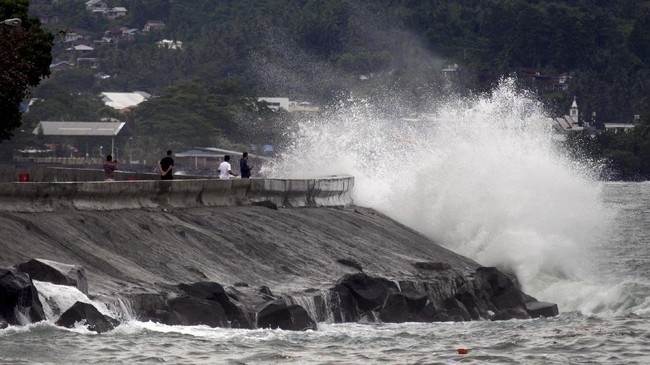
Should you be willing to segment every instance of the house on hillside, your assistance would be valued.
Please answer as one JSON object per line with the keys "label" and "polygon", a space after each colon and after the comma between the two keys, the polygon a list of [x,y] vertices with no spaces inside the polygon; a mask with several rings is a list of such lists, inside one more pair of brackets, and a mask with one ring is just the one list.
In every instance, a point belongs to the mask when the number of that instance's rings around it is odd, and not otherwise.
{"label": "house on hillside", "polygon": [[57,23],[60,21],[60,17],[57,15],[48,14],[42,13],[43,14],[39,14],[35,15],[40,19],[41,24],[48,24]]}
{"label": "house on hillside", "polygon": [[66,49],[66,51],[73,53],[76,57],[82,56],[86,56],[93,52],[94,48],[90,46],[86,45],[76,45]]}
{"label": "house on hillside", "polygon": [[640,115],[634,115],[633,121],[630,123],[604,123],[605,129],[607,131],[608,131],[612,132],[616,134],[621,133],[626,133],[633,129],[639,122],[640,118]]}
{"label": "house on hillside", "polygon": [[616,134],[621,133],[626,133],[628,132],[635,127],[635,123],[606,123],[604,124],[606,132],[607,131],[612,132]]}
{"label": "house on hillside", "polygon": [[103,16],[108,19],[112,19],[111,20],[119,18],[126,16],[128,10],[124,7],[115,7],[107,9],[103,12]]}
{"label": "house on hillside", "polygon": [[99,58],[93,57],[78,57],[76,60],[77,67],[82,68],[80,67],[85,67],[93,69],[95,69],[99,68],[100,62]]}
{"label": "house on hillside", "polygon": [[109,29],[104,32],[104,37],[113,39],[117,42],[120,40],[133,40],[139,31],[138,29],[125,27],[114,27]]}
{"label": "house on hillside", "polygon": [[182,41],[179,41],[171,40],[164,39],[155,43],[158,48],[163,48],[177,50],[182,50],[183,45]]}
{"label": "house on hillside", "polygon": [[90,39],[90,32],[82,29],[70,29],[65,31],[63,38],[63,42],[67,44],[71,44],[73,45],[83,43],[82,41]]}
{"label": "house on hillside", "polygon": [[570,73],[563,73],[559,75],[554,77],[553,82],[553,90],[561,91],[565,91],[568,90],[569,84],[570,79],[572,78],[572,74]]}
{"label": "house on hillside", "polygon": [[320,111],[320,107],[315,106],[308,102],[304,102],[292,101],[286,97],[257,97],[258,102],[266,102],[267,107],[275,111],[282,109],[288,112],[316,112]]}
{"label": "house on hillside", "polygon": [[149,20],[145,25],[143,28],[143,32],[148,32],[161,31],[165,29],[166,25],[161,21],[153,20]]}
{"label": "house on hillside", "polygon": [[449,65],[442,69],[441,72],[444,74],[454,74],[458,73],[460,69],[458,64],[452,64],[454,65]]}
{"label": "house on hillside", "polygon": [[102,37],[101,39],[93,41],[93,45],[97,46],[98,47],[103,47],[116,48],[118,45],[117,39],[108,37]]}
{"label": "house on hillside", "polygon": [[108,7],[107,3],[102,0],[88,0],[90,1],[86,1],[85,5],[87,10],[95,11],[98,10],[102,12],[106,9],[108,8]]}
{"label": "house on hillside", "polygon": [[52,73],[56,72],[70,69],[76,66],[75,65],[75,64],[71,62],[67,61],[59,61],[61,62],[51,63],[49,67]]}
{"label": "house on hillside", "polygon": [[288,110],[289,104],[289,98],[283,97],[259,97],[257,98],[258,102],[265,102],[267,107],[276,111],[280,109]]}
{"label": "house on hillside", "polygon": [[134,40],[136,35],[140,32],[138,29],[132,28],[131,29],[127,29],[123,30],[120,38],[126,40],[130,40],[128,41]]}

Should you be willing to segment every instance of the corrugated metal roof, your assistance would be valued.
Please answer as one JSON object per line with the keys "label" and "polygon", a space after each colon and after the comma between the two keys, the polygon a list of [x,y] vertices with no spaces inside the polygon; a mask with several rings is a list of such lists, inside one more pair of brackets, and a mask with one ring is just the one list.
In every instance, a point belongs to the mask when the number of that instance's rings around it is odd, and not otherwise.
{"label": "corrugated metal roof", "polygon": [[49,121],[41,121],[38,126],[34,129],[33,134],[38,134],[41,129],[44,136],[116,136],[124,126],[126,122],[71,122]]}
{"label": "corrugated metal roof", "polygon": [[124,92],[103,92],[100,94],[102,99],[106,105],[118,110],[121,110],[125,108],[135,106],[148,99],[150,95],[144,92],[132,92],[128,93]]}

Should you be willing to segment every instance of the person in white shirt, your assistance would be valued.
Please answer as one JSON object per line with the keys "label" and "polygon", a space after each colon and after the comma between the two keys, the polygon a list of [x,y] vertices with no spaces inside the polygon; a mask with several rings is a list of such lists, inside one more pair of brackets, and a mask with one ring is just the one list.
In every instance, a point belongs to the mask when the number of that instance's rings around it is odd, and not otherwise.
{"label": "person in white shirt", "polygon": [[231,166],[229,162],[230,158],[229,154],[224,156],[224,161],[220,164],[218,168],[219,172],[219,178],[222,179],[229,179],[231,175],[232,176],[237,177],[235,176],[239,176],[231,171]]}

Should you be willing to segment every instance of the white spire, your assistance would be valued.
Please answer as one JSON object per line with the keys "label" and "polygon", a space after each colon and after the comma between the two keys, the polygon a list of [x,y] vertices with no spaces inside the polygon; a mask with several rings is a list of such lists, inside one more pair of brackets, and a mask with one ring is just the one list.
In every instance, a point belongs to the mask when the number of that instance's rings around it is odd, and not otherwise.
{"label": "white spire", "polygon": [[573,120],[574,123],[578,123],[579,119],[578,120],[579,115],[577,101],[576,97],[574,95],[574,99],[573,102],[571,106],[570,112],[570,116]]}

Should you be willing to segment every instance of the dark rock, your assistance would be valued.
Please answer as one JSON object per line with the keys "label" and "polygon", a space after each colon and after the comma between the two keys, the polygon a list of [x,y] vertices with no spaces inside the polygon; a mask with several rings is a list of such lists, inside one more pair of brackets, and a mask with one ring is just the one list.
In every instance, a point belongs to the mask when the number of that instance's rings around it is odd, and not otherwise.
{"label": "dark rock", "polygon": [[499,310],[513,308],[523,306],[527,299],[525,295],[517,286],[515,281],[509,276],[492,267],[482,267],[478,268],[474,276],[477,289],[483,292],[485,299],[489,301]]}
{"label": "dark rock", "polygon": [[530,317],[526,310],[521,307],[516,307],[500,310],[490,319],[495,320],[500,320],[521,319],[529,319]]}
{"label": "dark rock", "polygon": [[87,280],[84,268],[80,266],[61,263],[53,261],[41,259],[33,259],[23,263],[16,265],[18,271],[26,273],[34,280],[42,281],[60,285],[72,286],[76,288],[86,295],[88,294],[88,287]]}
{"label": "dark rock", "polygon": [[352,259],[338,259],[337,262],[341,264],[346,266],[351,267],[361,272],[363,271],[361,264],[360,264],[356,261]]}
{"label": "dark rock", "polygon": [[220,305],[224,312],[228,321],[231,322],[231,326],[237,328],[252,328],[253,324],[247,313],[234,303],[226,293],[224,289],[220,284],[213,282],[199,282],[191,284],[179,284],[178,288],[188,295],[197,298],[216,302]]}
{"label": "dark rock", "polygon": [[403,293],[390,294],[385,304],[379,312],[379,317],[383,322],[396,323],[420,321],[419,314],[425,307],[427,302],[427,295],[419,296],[412,295],[410,296],[404,295]]}
{"label": "dark rock", "polygon": [[425,270],[438,271],[442,271],[451,269],[451,265],[447,263],[441,262],[433,262],[427,261],[425,262],[417,262],[413,263],[413,266],[418,269]]}
{"label": "dark rock", "polygon": [[478,304],[475,296],[468,292],[460,293],[454,297],[461,303],[462,303],[465,309],[470,316],[471,319],[476,320],[480,319],[480,315],[477,309]]}
{"label": "dark rock", "polygon": [[163,323],[171,325],[181,325],[185,326],[198,325],[206,325],[212,327],[229,327],[228,319],[224,310],[218,302],[187,296],[183,296],[169,300],[168,303],[170,311],[169,320]]}
{"label": "dark rock", "polygon": [[268,296],[272,298],[274,297],[274,296],[271,291],[269,287],[267,286],[262,286],[259,288],[259,292]]}
{"label": "dark rock", "polygon": [[513,286],[504,290],[499,294],[492,297],[492,302],[496,307],[498,309],[503,309],[514,308],[519,306],[523,306],[524,302],[523,294],[520,290]]}
{"label": "dark rock", "polygon": [[455,298],[447,298],[444,302],[444,309],[450,321],[468,321],[472,319],[467,309],[464,304]]}
{"label": "dark rock", "polygon": [[533,301],[525,304],[525,308],[528,313],[532,318],[543,317],[551,317],[559,315],[559,310],[557,304],[545,302]]}
{"label": "dark rock", "polygon": [[30,322],[37,322],[46,319],[37,291],[31,279],[27,274],[19,272],[15,269],[11,268],[0,268],[0,318],[3,318],[5,322],[11,325],[25,325],[21,321],[19,314],[23,314]]}
{"label": "dark rock", "polygon": [[233,286],[238,287],[249,287],[249,285],[247,283],[243,282],[237,282],[233,284]]}
{"label": "dark rock", "polygon": [[63,313],[56,323],[59,326],[70,328],[74,327],[76,323],[81,322],[85,324],[90,331],[101,333],[109,331],[115,328],[120,323],[112,318],[102,314],[91,304],[80,302],[76,302],[75,304]]}
{"label": "dark rock", "polygon": [[132,309],[136,314],[137,318],[141,321],[149,321],[167,323],[169,319],[168,307],[164,295],[160,294],[139,293],[129,295],[128,298]]}
{"label": "dark rock", "polygon": [[430,302],[427,302],[425,306],[418,314],[419,321],[424,322],[434,322],[440,313],[434,304]]}
{"label": "dark rock", "polygon": [[384,278],[372,277],[363,273],[345,275],[339,282],[348,289],[355,300],[359,309],[363,312],[379,309],[382,307],[389,294],[400,292],[395,283]]}
{"label": "dark rock", "polygon": [[0,329],[4,329],[8,327],[8,323],[3,319],[5,318],[0,317]]}
{"label": "dark rock", "polygon": [[311,330],[317,330],[317,324],[309,315],[307,311],[302,307],[298,305],[287,305],[284,301],[279,300],[268,303],[263,309],[258,312],[257,319],[257,326],[260,328],[267,328],[300,331]]}
{"label": "dark rock", "polygon": [[278,208],[277,204],[271,201],[267,200],[263,201],[253,202],[250,204],[254,206],[259,206],[266,207],[271,209],[278,210]]}
{"label": "dark rock", "polygon": [[328,295],[329,305],[335,323],[356,322],[359,318],[359,311],[355,300],[350,291],[345,285],[337,284],[335,287],[331,288]]}

